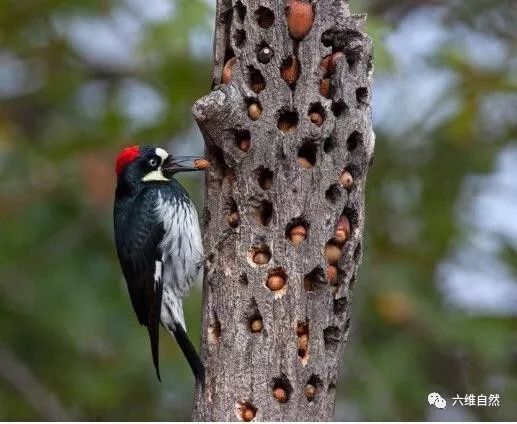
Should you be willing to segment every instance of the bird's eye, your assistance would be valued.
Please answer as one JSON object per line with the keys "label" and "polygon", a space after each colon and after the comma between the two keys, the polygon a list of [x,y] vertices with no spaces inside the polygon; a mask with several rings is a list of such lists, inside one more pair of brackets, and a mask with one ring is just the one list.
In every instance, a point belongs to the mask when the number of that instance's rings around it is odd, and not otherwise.
{"label": "bird's eye", "polygon": [[152,168],[153,167],[157,166],[158,162],[156,158],[153,158],[149,159],[149,164]]}

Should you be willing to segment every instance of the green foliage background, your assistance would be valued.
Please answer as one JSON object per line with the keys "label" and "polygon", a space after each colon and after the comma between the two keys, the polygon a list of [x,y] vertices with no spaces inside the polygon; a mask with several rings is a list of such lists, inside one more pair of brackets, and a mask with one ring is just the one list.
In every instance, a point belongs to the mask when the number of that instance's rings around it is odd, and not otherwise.
{"label": "green foliage background", "polygon": [[[202,138],[191,130],[190,104],[210,89],[210,49],[214,8],[210,1],[172,0],[165,16],[145,16],[145,2],[134,0],[1,0],[0,9],[0,420],[36,420],[57,418],[55,408],[37,406],[51,397],[68,418],[97,420],[189,420],[194,381],[175,344],[163,332],[161,348],[163,384],[156,383],[146,334],[134,318],[115,255],[112,236],[113,159],[120,147],[138,140],[166,145],[172,138],[174,150],[202,152]],[[427,404],[427,393],[437,391],[449,399],[456,394],[499,393],[502,399],[500,408],[460,408],[448,419],[516,420],[517,378],[517,304],[507,313],[467,310],[449,301],[447,291],[440,289],[442,263],[467,244],[485,223],[466,223],[471,195],[465,184],[473,177],[490,176],[502,153],[516,143],[516,7],[511,0],[427,1],[356,0],[351,9],[369,12],[369,30],[376,47],[376,77],[386,82],[400,77],[399,57],[385,41],[414,14],[438,14],[449,36],[424,60],[434,73],[446,72],[451,83],[444,95],[422,106],[424,117],[408,125],[404,115],[385,113],[377,131],[376,159],[368,180],[365,255],[354,298],[353,335],[343,362],[343,381],[339,387],[336,413],[338,419],[419,420],[440,418]],[[129,59],[91,56],[71,34],[86,23],[87,37],[102,43],[102,28],[115,28],[122,23],[130,23],[130,32],[118,34],[121,43],[135,44]],[[496,63],[471,60],[460,36],[465,33],[503,45],[503,59]],[[515,240],[500,235],[495,255],[515,281],[517,265]],[[192,339],[199,341],[200,293],[197,288],[185,306]],[[199,205],[202,201],[201,180],[183,179]],[[450,103],[455,106],[439,120],[427,118]],[[485,100],[495,96],[505,99],[486,109]],[[497,125],[482,124],[495,115]],[[128,100],[128,90],[138,93]],[[483,265],[483,256],[473,260]]]}

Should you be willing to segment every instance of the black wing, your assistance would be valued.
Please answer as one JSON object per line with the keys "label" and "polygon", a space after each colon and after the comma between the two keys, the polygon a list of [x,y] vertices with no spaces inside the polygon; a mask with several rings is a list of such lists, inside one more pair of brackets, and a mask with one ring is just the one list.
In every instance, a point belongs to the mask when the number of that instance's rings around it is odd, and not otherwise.
{"label": "black wing", "polygon": [[157,194],[155,189],[149,189],[144,191],[134,199],[127,199],[115,205],[115,235],[119,260],[123,271],[132,303],[140,324],[145,325],[148,329],[151,345],[153,360],[157,375],[160,381],[158,348],[159,342],[159,329],[162,293],[161,264],[162,257],[159,246],[164,234],[164,228],[156,213],[156,204]]}

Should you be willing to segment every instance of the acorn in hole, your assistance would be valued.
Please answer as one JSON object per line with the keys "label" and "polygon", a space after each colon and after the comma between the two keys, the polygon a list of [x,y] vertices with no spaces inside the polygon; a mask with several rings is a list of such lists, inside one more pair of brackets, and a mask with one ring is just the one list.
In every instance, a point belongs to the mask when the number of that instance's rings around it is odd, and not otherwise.
{"label": "acorn in hole", "polygon": [[336,264],[341,257],[342,253],[341,249],[338,245],[331,241],[326,244],[324,252],[324,256],[327,261],[331,264]]}
{"label": "acorn in hole", "polygon": [[310,32],[314,19],[314,11],[311,3],[299,0],[291,0],[288,7],[287,21],[290,34],[295,40],[301,40]]}
{"label": "acorn in hole", "polygon": [[336,62],[339,58],[343,56],[343,52],[336,52],[325,57],[320,64],[320,68],[325,72],[325,76],[328,77],[334,74],[336,66]]}
{"label": "acorn in hole", "polygon": [[285,389],[277,386],[273,390],[273,396],[277,401],[281,403],[285,403],[286,402],[288,397]]}
{"label": "acorn in hole", "polygon": [[300,65],[297,57],[293,55],[285,60],[281,68],[281,77],[287,84],[292,85],[298,80],[300,72]]}
{"label": "acorn in hole", "polygon": [[277,291],[282,289],[285,285],[286,284],[285,279],[282,275],[274,274],[268,277],[266,285],[272,291]]}
{"label": "acorn in hole", "polygon": [[304,393],[307,399],[310,401],[314,400],[314,399],[316,395],[316,388],[313,384],[307,383],[304,389]]}
{"label": "acorn in hole", "polygon": [[238,226],[240,219],[239,213],[236,211],[232,212],[228,215],[228,223],[230,226],[230,227],[234,228]]}
{"label": "acorn in hole", "polygon": [[320,84],[320,94],[326,97],[329,97],[330,89],[330,79],[328,78],[326,78],[322,80]]}
{"label": "acorn in hole", "polygon": [[236,63],[237,61],[236,57],[232,57],[232,58],[228,60],[224,66],[222,73],[222,83],[227,84],[231,81],[233,73],[233,67]]}
{"label": "acorn in hole", "polygon": [[314,111],[309,114],[309,119],[311,122],[319,127],[322,126],[323,122],[323,118],[321,114],[318,112]]}
{"label": "acorn in hole", "polygon": [[337,267],[333,265],[329,265],[327,269],[327,280],[330,285],[335,286],[337,283],[337,275],[338,277]]}
{"label": "acorn in hole", "polygon": [[290,241],[295,245],[297,245],[301,243],[306,239],[307,235],[307,231],[305,227],[301,225],[297,225],[290,230]]}
{"label": "acorn in hole", "polygon": [[350,235],[351,230],[350,223],[349,219],[344,215],[342,215],[338,220],[335,233],[335,240],[340,243],[343,243],[347,241]]}
{"label": "acorn in hole", "polygon": [[271,257],[270,253],[264,250],[263,252],[262,250],[254,253],[253,257],[253,261],[255,264],[262,265],[266,264],[270,261]]}
{"label": "acorn in hole", "polygon": [[255,410],[251,407],[247,405],[242,409],[242,417],[243,421],[247,422],[252,421],[255,417]]}
{"label": "acorn in hole", "polygon": [[246,152],[250,149],[251,145],[251,140],[248,138],[244,138],[239,141],[239,149],[245,152]]}
{"label": "acorn in hole", "polygon": [[341,175],[339,179],[340,184],[346,189],[348,190],[349,189],[352,187],[354,181],[352,176],[350,172],[346,170],[341,174]]}
{"label": "acorn in hole", "polygon": [[300,166],[301,166],[306,169],[308,169],[313,168],[313,166],[306,158],[302,157],[298,157],[297,159]]}
{"label": "acorn in hole", "polygon": [[248,107],[248,116],[253,120],[258,120],[262,113],[262,109],[260,105],[258,103],[252,102]]}
{"label": "acorn in hole", "polygon": [[251,332],[256,333],[260,332],[263,328],[263,324],[262,319],[258,318],[256,318],[252,320],[250,324],[250,328]]}
{"label": "acorn in hole", "polygon": [[265,64],[269,63],[271,60],[274,54],[273,50],[268,46],[263,46],[259,51],[257,55],[257,58],[260,63]]}

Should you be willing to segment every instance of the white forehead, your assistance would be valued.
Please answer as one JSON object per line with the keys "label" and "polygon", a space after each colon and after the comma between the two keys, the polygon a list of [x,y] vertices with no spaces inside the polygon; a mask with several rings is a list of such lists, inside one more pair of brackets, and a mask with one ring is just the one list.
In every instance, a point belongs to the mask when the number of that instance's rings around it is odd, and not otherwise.
{"label": "white forehead", "polygon": [[164,149],[160,148],[156,148],[155,151],[156,155],[157,155],[163,159],[161,160],[165,160],[168,156],[168,154]]}

